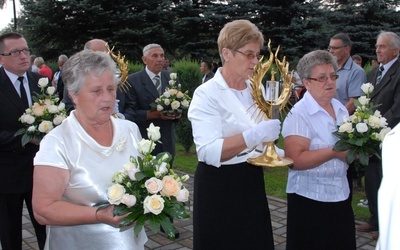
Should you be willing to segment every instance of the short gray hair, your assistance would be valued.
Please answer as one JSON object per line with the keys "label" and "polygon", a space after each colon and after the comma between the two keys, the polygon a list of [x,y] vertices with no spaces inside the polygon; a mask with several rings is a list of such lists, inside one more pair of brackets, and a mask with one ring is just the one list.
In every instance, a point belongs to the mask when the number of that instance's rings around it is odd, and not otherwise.
{"label": "short gray hair", "polygon": [[60,61],[65,63],[68,59],[68,56],[67,56],[63,54],[59,56],[58,59]]}
{"label": "short gray hair", "polygon": [[[389,38],[391,47],[393,49],[398,49],[400,52],[400,38],[396,33],[387,31],[381,31],[378,36],[377,39],[382,38],[380,37],[385,37]],[[398,53],[397,57],[399,55]]]}
{"label": "short gray hair", "polygon": [[143,56],[147,56],[149,52],[150,49],[156,48],[160,48],[162,49],[161,45],[153,43],[154,44],[149,44],[144,47],[143,50]]}
{"label": "short gray hair", "polygon": [[105,52],[86,50],[82,50],[69,58],[67,62],[64,64],[62,76],[65,84],[68,90],[74,93],[78,93],[82,87],[87,76],[89,75],[93,75],[100,76],[104,71],[109,70],[113,72],[114,78],[114,84],[116,88],[118,86],[119,80],[115,74],[116,70],[116,65],[112,58]]}
{"label": "short gray hair", "polygon": [[311,77],[312,71],[316,65],[332,65],[335,71],[335,73],[338,69],[337,60],[330,52],[323,50],[317,50],[308,53],[302,57],[299,61],[297,65],[297,73],[299,74],[300,78],[300,79],[309,78]]}
{"label": "short gray hair", "polygon": [[352,42],[349,37],[348,34],[344,33],[339,33],[335,35],[330,39],[333,40],[341,40],[342,44],[342,46],[349,46],[351,49],[352,45]]}

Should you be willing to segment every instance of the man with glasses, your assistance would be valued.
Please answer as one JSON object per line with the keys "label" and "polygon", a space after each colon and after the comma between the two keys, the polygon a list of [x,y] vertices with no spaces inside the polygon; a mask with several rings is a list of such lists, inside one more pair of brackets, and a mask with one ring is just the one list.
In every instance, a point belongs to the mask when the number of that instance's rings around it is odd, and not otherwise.
{"label": "man with glasses", "polygon": [[30,63],[30,50],[24,37],[18,33],[11,32],[0,35],[0,64],[4,65],[0,69],[0,181],[0,237],[2,249],[22,249],[22,217],[23,203],[25,202],[29,212],[32,223],[35,229],[39,248],[43,250],[46,237],[45,226],[39,225],[33,216],[32,207],[32,203],[33,159],[39,148],[38,144],[34,139],[23,148],[21,141],[21,136],[14,137],[15,132],[23,126],[19,119],[29,105],[32,104],[32,97],[35,93],[41,93],[37,83],[43,76],[29,71]]}
{"label": "man with glasses", "polygon": [[[363,94],[361,87],[362,84],[367,82],[366,74],[362,68],[354,62],[350,55],[351,49],[351,41],[348,35],[343,33],[338,33],[331,38],[328,48],[330,53],[336,57],[338,66],[337,73],[339,77],[336,82],[336,94],[334,98],[340,101],[347,109],[350,115],[354,114],[355,108],[354,101]],[[349,201],[352,202],[353,186],[353,180],[357,178],[356,170],[354,164],[351,163],[347,171],[347,176],[350,189]]]}
{"label": "man with glasses", "polygon": [[337,99],[348,109],[350,116],[355,110],[354,100],[363,94],[360,86],[368,80],[364,71],[360,66],[353,62],[353,60],[350,55],[351,49],[351,41],[347,34],[340,33],[333,36],[330,40],[329,46],[328,48],[330,53],[336,57],[338,65],[338,69],[337,73],[339,77],[337,81],[337,91],[335,97]]}

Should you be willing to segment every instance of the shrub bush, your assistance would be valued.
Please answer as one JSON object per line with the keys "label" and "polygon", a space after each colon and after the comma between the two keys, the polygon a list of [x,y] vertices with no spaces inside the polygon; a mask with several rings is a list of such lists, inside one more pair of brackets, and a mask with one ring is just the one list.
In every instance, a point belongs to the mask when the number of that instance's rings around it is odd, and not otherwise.
{"label": "shrub bush", "polygon": [[[182,87],[181,89],[184,91],[188,90],[189,96],[192,97],[195,90],[201,83],[202,74],[200,70],[200,62],[195,60],[185,58],[181,60],[174,62],[172,72],[177,72],[178,82]],[[193,144],[193,140],[191,123],[187,118],[187,112],[184,112],[179,122],[175,124],[176,134],[178,142],[182,144],[186,152],[189,152],[191,147]]]}

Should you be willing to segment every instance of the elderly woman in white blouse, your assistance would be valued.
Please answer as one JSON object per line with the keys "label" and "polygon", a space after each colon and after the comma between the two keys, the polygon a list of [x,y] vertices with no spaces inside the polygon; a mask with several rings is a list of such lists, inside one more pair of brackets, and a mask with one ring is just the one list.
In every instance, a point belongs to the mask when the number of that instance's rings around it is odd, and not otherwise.
{"label": "elderly woman in white blouse", "polygon": [[34,160],[35,170],[34,174],[33,205],[34,214],[39,223],[47,226],[47,236],[45,249],[69,250],[74,249],[90,249],[107,250],[111,249],[126,250],[143,250],[147,237],[143,229],[136,238],[134,234],[133,225],[119,228],[120,223],[127,215],[114,217],[112,205],[101,211],[93,205],[107,201],[107,190],[112,184],[112,176],[127,162],[131,156],[135,157],[139,155],[137,145],[141,138],[139,130],[136,124],[126,120],[118,119],[112,116],[116,100],[116,90],[119,79],[115,76],[116,66],[111,57],[105,52],[94,52],[90,50],[83,50],[70,58],[66,63],[63,70],[63,79],[76,108],[63,123],[54,129],[41,141],[40,148]]}
{"label": "elderly woman in white blouse", "polygon": [[288,213],[287,220],[287,249],[325,249],[342,249],[356,249],[354,216],[351,205],[347,199],[350,192],[346,175],[348,165],[345,160],[347,151],[337,152],[332,150],[337,138],[332,134],[348,115],[347,109],[338,101],[333,98],[336,92],[337,66],[336,59],[327,51],[317,50],[304,55],[297,65],[297,71],[307,91],[304,96],[291,110],[284,122],[282,134],[285,139],[284,143],[286,156],[294,160],[294,166],[289,170],[287,188]]}

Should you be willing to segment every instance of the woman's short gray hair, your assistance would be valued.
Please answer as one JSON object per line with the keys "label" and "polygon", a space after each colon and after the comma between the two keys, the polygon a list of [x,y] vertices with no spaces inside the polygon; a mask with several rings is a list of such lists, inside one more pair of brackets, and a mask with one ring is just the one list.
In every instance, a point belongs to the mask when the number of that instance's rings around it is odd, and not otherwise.
{"label": "woman's short gray hair", "polygon": [[[64,82],[68,90],[74,93],[78,93],[82,87],[84,83],[87,76],[90,75],[100,76],[104,71],[109,70],[112,72],[116,72],[116,64],[108,53],[104,52],[87,50],[82,50],[69,58],[63,67],[63,71],[62,76]],[[114,84],[116,88],[119,82],[118,77],[114,73]]]}
{"label": "woman's short gray hair", "polygon": [[337,60],[330,52],[323,50],[317,50],[308,53],[301,58],[298,63],[297,66],[296,70],[300,77],[300,79],[309,78],[311,77],[312,71],[316,65],[332,65],[335,71],[335,73],[338,69]]}

